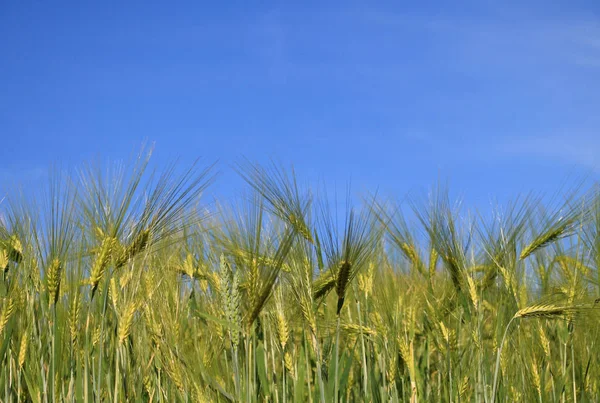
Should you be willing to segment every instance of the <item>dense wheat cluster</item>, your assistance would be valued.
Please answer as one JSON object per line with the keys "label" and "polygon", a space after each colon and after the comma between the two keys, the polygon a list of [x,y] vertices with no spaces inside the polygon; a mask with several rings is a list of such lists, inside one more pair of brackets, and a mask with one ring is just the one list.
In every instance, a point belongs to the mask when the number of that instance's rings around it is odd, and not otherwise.
{"label": "dense wheat cluster", "polygon": [[201,402],[208,401],[284,402],[387,401],[399,402],[597,401],[600,391],[600,344],[596,298],[600,297],[600,196],[584,191],[546,204],[531,196],[481,216],[450,202],[444,191],[433,192],[427,201],[399,205],[368,196],[341,209],[338,203],[298,185],[292,171],[246,163],[237,166],[248,187],[239,199],[218,205],[201,197],[213,178],[213,169],[180,170],[176,165],[154,173],[148,169],[149,154],[145,153],[131,164],[53,174],[46,190],[25,198],[8,190],[0,206],[0,394],[2,402],[95,401]]}

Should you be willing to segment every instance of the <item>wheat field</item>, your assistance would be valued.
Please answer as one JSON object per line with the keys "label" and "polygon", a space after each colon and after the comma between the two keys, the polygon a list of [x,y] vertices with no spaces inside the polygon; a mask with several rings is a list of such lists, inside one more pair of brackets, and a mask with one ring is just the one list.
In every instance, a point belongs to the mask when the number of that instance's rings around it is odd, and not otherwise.
{"label": "wheat field", "polygon": [[447,191],[437,189],[424,199],[401,203],[372,196],[334,201],[321,190],[302,187],[291,169],[243,162],[235,168],[247,183],[239,197],[219,203],[202,196],[216,178],[216,167],[170,165],[161,169],[150,169],[150,152],[143,151],[128,164],[90,165],[68,172],[52,170],[46,187],[31,196],[12,188],[0,205],[0,395],[2,402],[228,402],[358,402],[583,402],[598,401],[600,390],[599,332],[600,196],[594,188],[563,192],[551,200],[531,195],[496,208],[489,214],[480,214],[450,200]]}

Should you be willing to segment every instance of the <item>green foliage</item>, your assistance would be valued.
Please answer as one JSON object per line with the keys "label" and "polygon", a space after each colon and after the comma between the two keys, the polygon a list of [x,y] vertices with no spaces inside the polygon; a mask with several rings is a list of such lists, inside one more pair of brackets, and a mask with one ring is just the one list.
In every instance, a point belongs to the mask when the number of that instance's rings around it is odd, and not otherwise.
{"label": "green foliage", "polygon": [[46,192],[31,199],[10,195],[0,208],[0,401],[79,401],[272,401],[276,402],[389,401],[595,401],[600,392],[599,333],[600,196],[567,197],[556,211],[548,211],[539,199],[526,198],[489,217],[468,214],[439,190],[428,204],[413,203],[408,213],[374,199],[358,206],[347,203],[345,212],[336,212],[330,200],[317,198],[299,186],[292,171],[244,163],[238,169],[250,187],[250,196],[230,206],[202,207],[201,196],[212,178],[210,169],[167,167],[160,176],[148,172],[150,153],[142,153],[131,166],[91,167],[70,175],[56,171]]}

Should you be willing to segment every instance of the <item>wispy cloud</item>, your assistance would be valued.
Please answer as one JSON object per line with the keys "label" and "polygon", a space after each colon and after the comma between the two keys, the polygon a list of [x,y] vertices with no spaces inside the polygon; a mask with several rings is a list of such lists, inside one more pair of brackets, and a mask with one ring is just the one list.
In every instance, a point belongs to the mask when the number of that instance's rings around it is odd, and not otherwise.
{"label": "wispy cloud", "polygon": [[535,136],[510,139],[499,145],[497,149],[501,154],[509,156],[541,158],[569,165],[593,170],[592,171],[600,174],[600,134],[565,133],[542,136]]}
{"label": "wispy cloud", "polygon": [[[482,157],[502,160],[512,156],[525,156],[585,167],[600,173],[600,120],[595,112],[600,85],[596,79],[600,68],[600,20],[592,14],[573,12],[567,14],[546,8],[533,10],[515,3],[511,5],[487,2],[478,5],[476,11],[428,13],[422,9],[415,13],[362,6],[322,10],[316,13],[280,8],[266,13],[255,21],[247,44],[263,63],[266,72],[281,82],[294,81],[321,91],[325,88],[338,91],[351,89],[351,97],[337,99],[335,106],[350,102],[362,109],[365,117],[355,129],[355,140],[363,135],[371,145],[373,132],[364,130],[371,120],[381,117],[386,121],[376,125],[378,141],[390,143],[393,136],[420,145],[438,158],[477,159]],[[406,110],[419,112],[412,117]],[[419,108],[431,110],[429,116]],[[577,128],[573,132],[560,128]]]}
{"label": "wispy cloud", "polygon": [[347,81],[353,84],[384,82],[394,85],[405,82],[408,77],[437,71],[446,74],[459,74],[486,79],[512,79],[545,85],[558,78],[564,81],[574,80],[575,69],[600,67],[600,25],[594,16],[580,15],[531,15],[515,6],[501,10],[485,10],[478,13],[451,14],[437,13],[428,15],[361,7],[324,11],[308,16],[295,10],[280,8],[265,13],[252,24],[247,42],[252,52],[260,58],[271,76],[285,79],[327,79]]}
{"label": "wispy cloud", "polygon": [[0,189],[0,199],[4,196],[1,191],[5,191],[8,189],[2,189],[7,186],[22,184],[26,182],[37,181],[43,179],[47,174],[47,170],[41,167],[32,167],[30,168],[25,168],[21,169],[13,168],[8,168],[0,169],[0,185],[4,185]]}

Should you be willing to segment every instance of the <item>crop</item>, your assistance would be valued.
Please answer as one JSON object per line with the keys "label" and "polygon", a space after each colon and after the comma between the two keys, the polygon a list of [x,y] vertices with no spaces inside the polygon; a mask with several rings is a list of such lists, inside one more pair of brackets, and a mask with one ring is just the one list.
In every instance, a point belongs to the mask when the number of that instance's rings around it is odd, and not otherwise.
{"label": "crop", "polygon": [[550,202],[530,196],[486,214],[475,214],[450,201],[446,190],[435,190],[427,201],[400,205],[371,196],[355,204],[347,193],[345,206],[325,193],[302,187],[292,170],[243,162],[236,168],[249,186],[239,199],[219,204],[201,197],[214,178],[214,168],[169,166],[160,172],[149,169],[150,153],[143,151],[130,165],[90,166],[71,172],[53,171],[46,190],[24,196],[9,192],[0,209],[0,397],[5,402],[103,401],[269,401],[276,402],[391,401],[396,402],[595,401],[600,393],[600,315],[600,197],[595,190],[571,192]]}

